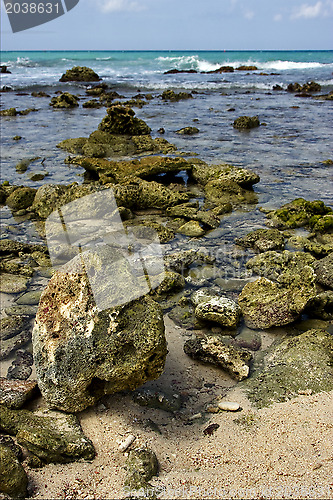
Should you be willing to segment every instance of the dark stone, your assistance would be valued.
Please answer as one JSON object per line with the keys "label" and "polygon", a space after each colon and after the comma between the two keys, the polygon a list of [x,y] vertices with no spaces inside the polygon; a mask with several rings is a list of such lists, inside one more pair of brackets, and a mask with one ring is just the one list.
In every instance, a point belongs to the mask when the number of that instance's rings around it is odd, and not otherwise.
{"label": "dark stone", "polygon": [[71,69],[67,70],[65,74],[63,74],[59,81],[61,82],[76,81],[83,81],[87,82],[94,81],[100,81],[101,79],[92,69],[84,66],[85,67],[76,66]]}
{"label": "dark stone", "polygon": [[25,470],[18,460],[14,452],[7,446],[0,444],[0,492],[15,498],[26,498],[28,495],[27,491],[28,479]]}
{"label": "dark stone", "polygon": [[252,116],[254,117],[246,116],[241,116],[234,121],[233,127],[239,129],[248,129],[255,128],[260,126],[260,122],[258,116]]}

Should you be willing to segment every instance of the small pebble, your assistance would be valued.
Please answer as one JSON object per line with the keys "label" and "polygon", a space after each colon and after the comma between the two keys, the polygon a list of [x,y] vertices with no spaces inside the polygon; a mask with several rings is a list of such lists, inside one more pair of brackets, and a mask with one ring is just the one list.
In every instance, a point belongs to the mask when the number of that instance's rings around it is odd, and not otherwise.
{"label": "small pebble", "polygon": [[203,416],[202,415],[201,413],[196,413],[198,414],[195,414],[190,417],[189,416],[189,420],[194,420],[199,419]]}
{"label": "small pebble", "polygon": [[241,408],[240,407],[239,403],[235,402],[224,401],[220,402],[217,405],[220,410],[229,411],[237,411]]}

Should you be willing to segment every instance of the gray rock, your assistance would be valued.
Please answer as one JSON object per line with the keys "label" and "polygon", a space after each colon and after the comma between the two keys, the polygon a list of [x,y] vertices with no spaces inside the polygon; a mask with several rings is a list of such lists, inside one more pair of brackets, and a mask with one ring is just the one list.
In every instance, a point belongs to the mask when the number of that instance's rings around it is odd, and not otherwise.
{"label": "gray rock", "polygon": [[0,343],[0,360],[7,358],[11,353],[31,340],[31,332],[27,330],[24,330],[16,336],[6,340],[2,340]]}
{"label": "gray rock", "polygon": [[130,451],[126,463],[127,472],[125,482],[125,487],[130,490],[139,490],[148,486],[149,479],[158,474],[159,467],[157,458],[154,452],[146,447],[142,447]]}
{"label": "gray rock", "polygon": [[333,289],[333,252],[326,257],[314,263],[314,268],[316,276],[316,281],[321,284],[332,289]]}
{"label": "gray rock", "polygon": [[0,492],[15,498],[26,498],[28,495],[27,489],[28,483],[28,479],[25,471],[12,450],[7,446],[0,444]]}
{"label": "gray rock", "polygon": [[192,340],[192,339],[186,341],[184,347],[184,352],[191,357],[200,361],[216,365],[228,372],[231,377],[239,381],[248,377],[250,369],[249,364],[252,357],[251,353],[245,350],[237,349],[234,347],[225,345],[222,340],[215,337],[211,337],[209,338]]}
{"label": "gray rock", "polygon": [[[33,332],[33,348],[38,384],[43,396],[50,407],[76,413],[93,404],[103,395],[137,388],[148,380],[152,380],[159,377],[163,371],[167,351],[162,313],[159,305],[148,296],[144,296],[129,303],[98,311],[86,275],[75,272],[58,271],[52,277],[42,295]],[[124,260],[124,269],[119,269],[119,260],[117,274],[119,280],[115,285],[115,289],[105,288],[104,294],[119,298],[128,296],[126,291],[133,287],[133,277]]]}
{"label": "gray rock", "polygon": [[62,463],[71,462],[83,458],[87,460],[93,459],[95,455],[94,447],[89,439],[84,436],[78,420],[76,416],[53,411],[39,411],[33,412],[21,409],[17,410],[10,409],[3,406],[0,409],[1,421],[0,430],[8,434],[16,436],[17,441],[35,455],[36,455],[45,462],[58,462]]}
{"label": "gray rock", "polygon": [[11,380],[1,377],[0,380],[0,403],[10,408],[17,409],[22,407],[24,403],[28,400],[33,396],[37,389],[37,385],[36,381],[31,381]]}
{"label": "gray rock", "polygon": [[15,316],[20,315],[24,316],[31,317],[35,316],[37,312],[37,306],[34,306],[23,305],[19,306],[13,306],[6,308],[5,309],[5,313],[9,316]]}
{"label": "gray rock", "polygon": [[13,294],[25,291],[27,289],[27,285],[30,279],[25,276],[15,275],[17,274],[2,273],[1,275],[0,292]]}
{"label": "gray rock", "polygon": [[39,302],[42,292],[40,291],[29,291],[31,292],[27,292],[22,295],[16,300],[16,304],[21,305],[37,305]]}
{"label": "gray rock", "polygon": [[260,252],[265,252],[271,250],[280,250],[284,248],[284,241],[285,239],[282,233],[276,229],[258,229],[249,233],[245,236],[241,238],[237,238],[235,241],[236,244],[247,248],[252,248],[251,247]]}
{"label": "gray rock", "polygon": [[275,402],[282,402],[296,396],[301,392],[309,390],[313,392],[329,391],[333,390],[333,336],[323,330],[310,330],[298,336],[286,338],[279,343],[271,346],[265,359],[265,365],[264,369],[245,381],[243,387],[246,391],[249,398],[256,406],[261,407],[268,406]]}
{"label": "gray rock", "polygon": [[0,340],[7,340],[12,338],[19,334],[23,330],[27,328],[27,321],[25,317],[19,316],[9,316],[11,317],[0,318]]}

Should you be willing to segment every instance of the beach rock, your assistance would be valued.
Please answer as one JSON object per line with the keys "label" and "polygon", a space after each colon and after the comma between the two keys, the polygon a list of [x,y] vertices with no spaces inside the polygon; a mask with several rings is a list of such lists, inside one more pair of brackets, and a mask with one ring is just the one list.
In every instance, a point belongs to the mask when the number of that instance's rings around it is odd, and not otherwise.
{"label": "beach rock", "polygon": [[0,340],[6,340],[16,336],[23,330],[27,328],[27,318],[20,316],[13,316],[9,317],[4,317],[0,319]]}
{"label": "beach rock", "polygon": [[269,250],[280,250],[284,248],[285,242],[284,244],[285,239],[282,233],[275,229],[259,229],[252,231],[245,236],[241,238],[236,238],[235,243],[246,248],[253,248],[260,252],[265,252]]}
{"label": "beach rock", "polygon": [[333,320],[333,291],[327,291],[321,293],[317,295],[312,299],[311,299],[307,305],[306,312],[309,316],[326,320]]}
{"label": "beach rock", "polygon": [[9,408],[15,409],[19,409],[23,406],[25,402],[32,398],[37,391],[37,385],[36,381],[9,380],[5,378],[1,377],[0,380],[0,404],[2,404]]}
{"label": "beach rock", "polygon": [[208,298],[207,296],[205,300],[202,296],[202,299],[195,309],[195,316],[200,320],[216,322],[222,326],[232,328],[236,327],[240,319],[241,313],[240,309],[236,303],[232,300],[225,297],[216,296]]}
{"label": "beach rock", "polygon": [[319,92],[321,89],[321,85],[313,81],[301,85],[297,82],[288,84],[287,89],[287,91],[292,92],[299,92],[304,93]]}
{"label": "beach rock", "polygon": [[204,251],[192,249],[183,251],[170,254],[165,257],[165,263],[166,269],[171,269],[179,273],[183,274],[185,269],[186,269],[195,263],[195,264],[200,265],[204,263],[211,264],[215,261],[215,257]]}
{"label": "beach rock", "polygon": [[226,164],[209,165],[204,163],[194,163],[192,169],[192,177],[198,182],[203,185],[214,179],[221,179],[233,181],[243,188],[249,188],[260,181],[260,177],[254,172],[250,170]]}
{"label": "beach rock", "polygon": [[5,312],[7,316],[20,316],[33,317],[36,315],[37,311],[37,306],[19,305],[17,306],[11,306],[7,308],[4,309]]}
{"label": "beach rock", "polygon": [[249,328],[260,329],[265,329],[274,326],[283,326],[296,320],[305,308],[309,300],[315,296],[315,287],[311,277],[310,271],[304,283],[301,277],[292,281],[289,286],[280,285],[264,277],[246,285],[239,296],[239,304],[246,324]]}
{"label": "beach rock", "polygon": [[275,402],[283,402],[297,396],[300,392],[307,391],[318,392],[325,391],[330,392],[333,388],[333,336],[326,331],[313,329],[294,337],[287,337],[278,343],[274,343],[269,349],[265,361],[265,366],[263,370],[256,373],[244,383],[242,388],[246,391],[248,397],[259,408],[268,406]]}
{"label": "beach rock", "polygon": [[194,135],[198,133],[199,133],[199,129],[195,127],[191,127],[189,126],[180,129],[176,131],[177,134],[182,135]]}
{"label": "beach rock", "polygon": [[16,410],[11,409],[1,406],[0,411],[1,418],[0,429],[3,432],[15,436],[17,441],[44,462],[49,463],[63,463],[72,462],[80,459],[91,460],[95,457],[95,453],[92,442],[83,433],[79,421],[76,416],[54,411],[40,410],[34,412],[22,409]]}
{"label": "beach rock", "polygon": [[0,443],[0,492],[13,498],[27,498],[28,494],[27,490],[28,482],[27,474],[12,450],[8,447]]}
{"label": "beach rock", "polygon": [[329,213],[329,214],[310,220],[310,223],[314,222],[311,226],[316,233],[320,233],[333,232],[333,213]]}
{"label": "beach rock", "polygon": [[91,100],[89,100],[83,103],[82,106],[84,108],[99,108],[103,106],[103,105],[100,101],[93,99]]}
{"label": "beach rock", "polygon": [[[159,305],[149,297],[145,296],[126,304],[103,310],[99,312],[94,301],[87,276],[78,272],[66,272],[58,271],[51,278],[41,297],[33,333],[33,347],[38,385],[49,407],[75,413],[93,404],[105,394],[110,394],[124,390],[132,390],[149,380],[159,377],[163,371],[165,359],[167,353],[162,313]],[[134,278],[127,262],[122,258],[123,266],[117,268],[118,281],[113,288],[107,283],[108,296],[120,304],[133,292]],[[103,282],[99,282],[100,292],[106,298]],[[104,271],[106,275],[113,275],[112,266]],[[75,265],[75,259],[69,265],[68,270]]]}
{"label": "beach rock", "polygon": [[[86,94],[88,95],[99,96],[103,94],[107,91],[108,87],[109,86],[105,83],[100,83],[90,88],[86,89]],[[118,93],[116,91],[115,93],[115,97],[120,97]]]}
{"label": "beach rock", "polygon": [[257,203],[258,201],[257,195],[252,191],[244,189],[236,182],[232,180],[226,179],[220,176],[220,178],[208,181],[204,188],[206,199],[206,201],[211,202],[217,205],[236,204],[234,205],[245,203]]}
{"label": "beach rock", "polygon": [[192,99],[193,97],[192,93],[182,92],[177,93],[172,90],[167,90],[162,93],[162,99],[164,100],[177,101],[181,100]]}
{"label": "beach rock", "polygon": [[12,72],[10,71],[9,71],[6,65],[0,65],[0,73],[5,73],[9,74]]}
{"label": "beach rock", "polygon": [[157,458],[154,452],[150,449],[146,447],[142,447],[130,451],[126,463],[126,470],[127,470],[125,482],[125,490],[133,491],[143,489],[149,487],[148,483],[150,479],[158,474],[159,466]]}
{"label": "beach rock", "polygon": [[241,116],[234,121],[233,127],[239,129],[248,129],[255,128],[260,126],[260,122],[258,116],[252,116],[254,117],[246,116]]}
{"label": "beach rock", "polygon": [[51,96],[43,91],[37,91],[39,92],[33,91],[31,94],[31,96],[40,98],[45,97],[49,97]]}
{"label": "beach rock", "polygon": [[331,289],[333,289],[333,253],[330,253],[328,256],[315,262],[313,266],[316,277],[316,281],[322,285]]}
{"label": "beach rock", "polygon": [[142,120],[135,117],[135,112],[131,108],[120,105],[116,106],[113,106],[107,109],[107,115],[101,122],[98,128],[101,131],[113,135],[115,134],[135,136],[145,135],[149,135],[151,131],[150,127]]}
{"label": "beach rock", "polygon": [[160,295],[164,295],[174,291],[179,290],[185,287],[185,281],[184,277],[180,274],[175,272],[169,271],[165,271],[163,279],[159,286],[154,290],[154,294]]}
{"label": "beach rock", "polygon": [[84,66],[85,67],[76,66],[71,69],[67,70],[65,74],[63,74],[59,81],[61,82],[76,81],[82,81],[87,82],[96,81],[100,81],[101,79],[92,69]]}
{"label": "beach rock", "polygon": [[22,276],[14,274],[2,273],[1,276],[0,288],[0,292],[12,294],[15,294],[26,290],[29,280],[26,276]]}
{"label": "beach rock", "polygon": [[243,328],[240,334],[233,338],[230,345],[240,348],[248,349],[252,351],[258,351],[261,347],[262,342],[261,341],[261,336],[255,331],[251,330],[247,328]]}
{"label": "beach rock", "polygon": [[223,369],[234,379],[239,381],[248,377],[250,369],[249,365],[252,358],[252,354],[245,350],[236,348],[232,346],[228,346],[216,337],[209,337],[192,340],[192,339],[186,341],[184,345],[184,351],[188,356],[205,363],[209,363],[217,366]]}
{"label": "beach rock", "polygon": [[36,189],[28,187],[19,187],[9,195],[6,201],[7,206],[16,211],[22,209],[26,209],[31,206],[34,200],[36,192]]}
{"label": "beach rock", "polygon": [[250,71],[254,71],[259,69],[254,65],[242,65],[238,67],[237,66],[236,70]]}
{"label": "beach rock", "polygon": [[49,174],[47,171],[36,171],[28,174],[28,178],[34,182],[42,180]]}
{"label": "beach rock", "polygon": [[319,200],[312,201],[308,201],[302,198],[298,198],[276,210],[269,212],[267,215],[268,220],[267,225],[271,227],[284,229],[308,226],[313,227],[320,222],[321,218],[327,214],[332,215],[333,213],[332,209]]}
{"label": "beach rock", "polygon": [[236,402],[224,401],[219,401],[221,402],[217,403],[217,407],[221,410],[226,411],[230,411],[234,412],[239,410],[240,408],[240,404]]}
{"label": "beach rock", "polygon": [[31,340],[31,334],[30,330],[24,330],[14,336],[6,340],[1,340],[0,345],[0,360],[7,358],[11,353]]}
{"label": "beach rock", "polygon": [[10,109],[0,110],[0,116],[6,116],[10,117],[17,116],[18,112],[17,112],[16,108],[8,108]]}
{"label": "beach rock", "polygon": [[182,73],[180,74],[187,73],[196,74],[197,72],[196,70],[192,69],[186,70],[173,69],[166,71],[162,74],[177,74]]}
{"label": "beach rock", "polygon": [[6,446],[11,449],[11,450],[19,461],[21,462],[23,459],[23,455],[22,448],[18,445],[15,442],[13,438],[7,435],[0,435],[0,444]]}
{"label": "beach rock", "polygon": [[33,291],[27,292],[22,295],[15,301],[17,305],[31,305],[29,306],[37,305],[39,302],[42,292],[37,290],[38,291]]}
{"label": "beach rock", "polygon": [[190,220],[178,228],[177,232],[190,237],[198,237],[202,236],[206,233],[205,232],[200,225],[198,221]]}
{"label": "beach rock", "polygon": [[52,97],[50,104],[53,108],[71,108],[79,106],[77,97],[67,92],[65,92],[53,98]]}
{"label": "beach rock", "polygon": [[310,280],[312,283],[314,276],[312,270],[312,266],[315,261],[314,257],[308,253],[287,251],[279,252],[270,250],[257,255],[248,260],[245,266],[256,274],[277,281],[281,284],[286,283],[294,279],[298,280],[300,276],[306,281]]}
{"label": "beach rock", "polygon": [[231,66],[222,66],[217,69],[205,72],[202,73],[205,73],[210,74],[214,74],[227,73],[234,72],[234,68]]}

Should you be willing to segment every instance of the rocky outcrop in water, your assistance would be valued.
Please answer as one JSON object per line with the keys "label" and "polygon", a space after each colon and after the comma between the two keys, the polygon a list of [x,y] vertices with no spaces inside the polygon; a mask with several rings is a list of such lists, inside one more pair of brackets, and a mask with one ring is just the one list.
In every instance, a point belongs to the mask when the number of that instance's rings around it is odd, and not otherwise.
{"label": "rocky outcrop in water", "polygon": [[255,128],[260,126],[260,122],[258,116],[252,116],[254,117],[246,116],[241,116],[234,121],[233,126],[234,128],[239,129],[248,129]]}
{"label": "rocky outcrop in water", "polygon": [[73,95],[68,92],[63,92],[65,93],[62,93],[58,96],[52,98],[50,104],[53,108],[71,108],[79,106],[78,99],[77,97]]}
{"label": "rocky outcrop in water", "polygon": [[268,226],[281,229],[303,227],[311,227],[314,231],[323,232],[333,227],[333,210],[327,206],[320,200],[308,201],[302,198],[298,198],[276,210],[272,211],[267,214],[268,219],[267,224]]}
{"label": "rocky outcrop in water", "polygon": [[61,82],[76,81],[87,82],[100,81],[101,79],[92,69],[84,66],[85,67],[76,66],[71,69],[67,70],[65,74],[63,74],[59,81]]}

